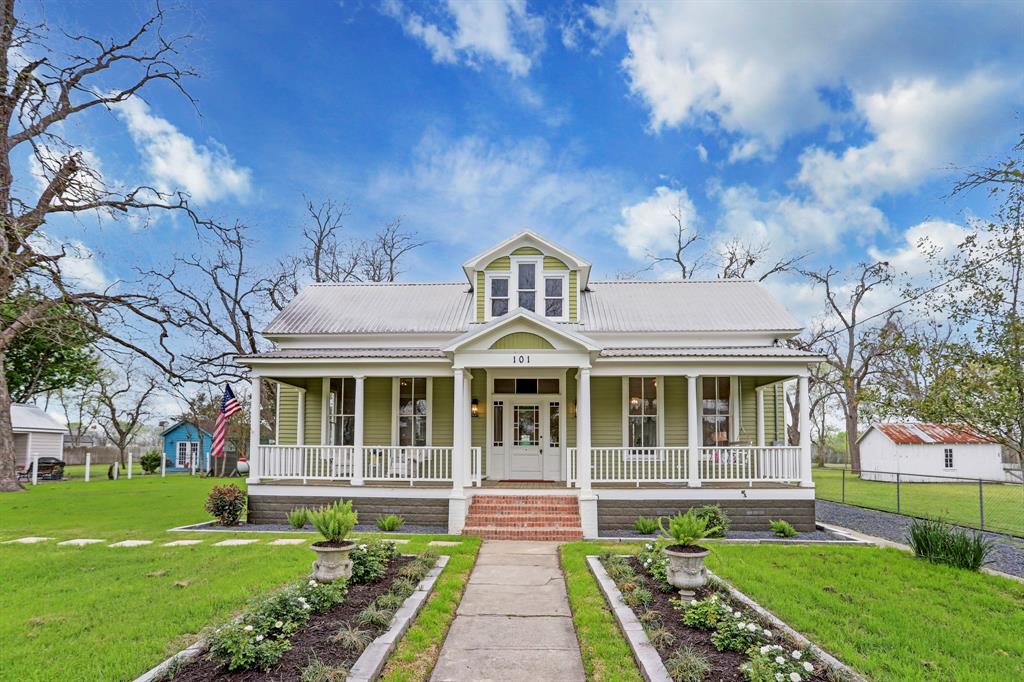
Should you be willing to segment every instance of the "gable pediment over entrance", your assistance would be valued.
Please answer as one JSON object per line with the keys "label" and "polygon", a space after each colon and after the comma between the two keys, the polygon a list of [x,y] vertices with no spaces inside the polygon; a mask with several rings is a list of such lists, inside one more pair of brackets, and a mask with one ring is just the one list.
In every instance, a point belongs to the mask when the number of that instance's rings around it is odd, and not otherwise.
{"label": "gable pediment over entrance", "polygon": [[596,342],[585,336],[529,311],[521,309],[481,325],[454,339],[443,351],[453,353],[477,351],[537,350],[543,352],[574,351],[579,352],[598,352],[602,349]]}
{"label": "gable pediment over entrance", "polygon": [[553,350],[554,346],[543,336],[530,332],[511,332],[497,339],[489,348],[491,350]]}

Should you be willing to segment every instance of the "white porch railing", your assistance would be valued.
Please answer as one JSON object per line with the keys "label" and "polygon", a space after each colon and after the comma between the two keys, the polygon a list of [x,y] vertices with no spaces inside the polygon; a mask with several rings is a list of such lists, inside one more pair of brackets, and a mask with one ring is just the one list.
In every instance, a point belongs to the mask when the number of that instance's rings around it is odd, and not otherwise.
{"label": "white porch railing", "polygon": [[698,469],[702,481],[715,482],[800,482],[800,448],[795,446],[749,447],[722,446],[701,448]]}
{"label": "white porch railing", "polygon": [[[800,447],[768,447],[730,446],[699,449],[698,476],[700,482],[800,482]],[[596,483],[622,483],[639,485],[646,482],[665,483],[687,483],[689,479],[689,449],[684,447],[626,448],[591,447],[591,482]],[[577,448],[568,448],[567,486],[572,487],[578,483]]]}
{"label": "white porch railing", "polygon": [[259,467],[259,475],[266,478],[312,480],[351,479],[354,448],[350,446],[275,446],[260,446]]}
{"label": "white porch railing", "polygon": [[363,450],[363,478],[368,481],[407,481],[411,484],[418,482],[443,482],[452,480],[452,447],[422,446],[365,446]]}
{"label": "white porch railing", "polygon": [[482,447],[471,447],[471,456],[470,460],[471,464],[470,472],[472,485],[478,487],[482,484]]}

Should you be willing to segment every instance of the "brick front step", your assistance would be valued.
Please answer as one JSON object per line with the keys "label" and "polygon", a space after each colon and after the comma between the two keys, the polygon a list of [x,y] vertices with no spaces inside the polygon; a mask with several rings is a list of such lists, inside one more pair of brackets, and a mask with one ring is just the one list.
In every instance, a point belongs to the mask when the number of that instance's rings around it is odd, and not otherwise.
{"label": "brick front step", "polygon": [[468,526],[463,529],[463,534],[493,540],[522,540],[545,541],[570,541],[581,540],[583,536],[581,529],[555,529],[545,528],[517,529],[486,527],[472,527]]}
{"label": "brick front step", "polygon": [[497,517],[481,517],[469,516],[466,523],[473,527],[531,528],[577,529],[581,527],[579,519],[536,520],[532,519],[513,519]]}
{"label": "brick front step", "polygon": [[491,503],[478,502],[474,500],[471,503],[471,509],[503,511],[517,511],[519,510],[531,512],[536,511],[567,511],[578,510],[578,503],[574,502],[570,504],[537,504]]}

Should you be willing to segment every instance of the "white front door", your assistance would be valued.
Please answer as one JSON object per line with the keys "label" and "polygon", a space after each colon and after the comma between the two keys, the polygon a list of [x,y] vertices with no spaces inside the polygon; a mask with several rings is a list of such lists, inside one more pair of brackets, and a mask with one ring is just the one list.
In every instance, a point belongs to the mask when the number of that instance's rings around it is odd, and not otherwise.
{"label": "white front door", "polygon": [[538,480],[543,479],[544,447],[542,412],[542,405],[540,401],[526,402],[512,405],[511,415],[510,470],[511,478],[519,480]]}

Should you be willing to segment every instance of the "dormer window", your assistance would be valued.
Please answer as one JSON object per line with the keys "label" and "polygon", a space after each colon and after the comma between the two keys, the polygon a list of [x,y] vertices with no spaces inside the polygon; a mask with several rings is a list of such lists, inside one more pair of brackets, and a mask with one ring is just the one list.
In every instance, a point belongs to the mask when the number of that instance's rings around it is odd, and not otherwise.
{"label": "dormer window", "polygon": [[498,317],[507,314],[509,310],[509,281],[507,277],[492,277],[490,280],[490,313],[491,317]]}
{"label": "dormer window", "polygon": [[565,303],[565,294],[567,282],[567,278],[563,275],[553,276],[549,276],[546,272],[544,280],[544,313],[546,317],[557,319],[561,319],[564,317]]}
{"label": "dormer window", "polygon": [[536,298],[537,266],[536,262],[530,261],[522,261],[517,263],[517,302],[519,307],[536,312]]}

